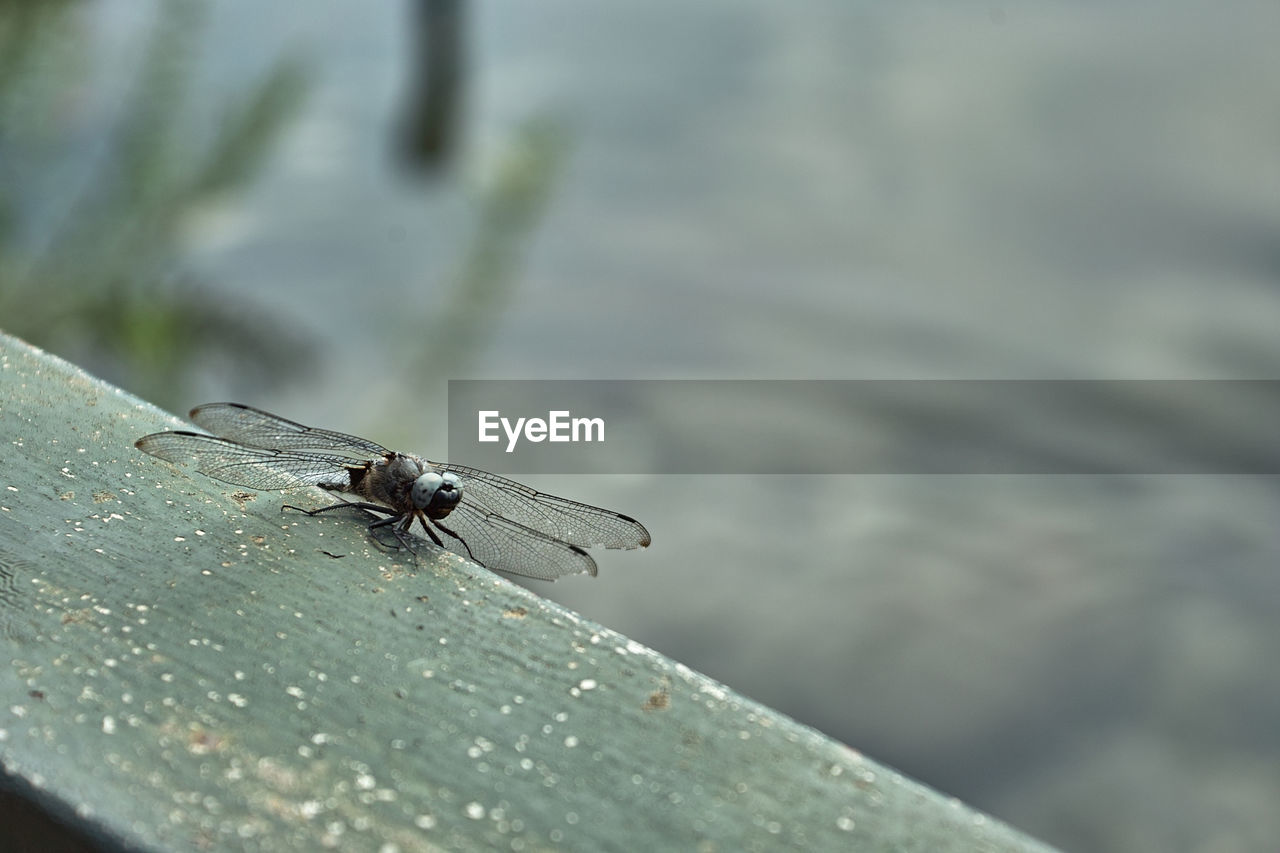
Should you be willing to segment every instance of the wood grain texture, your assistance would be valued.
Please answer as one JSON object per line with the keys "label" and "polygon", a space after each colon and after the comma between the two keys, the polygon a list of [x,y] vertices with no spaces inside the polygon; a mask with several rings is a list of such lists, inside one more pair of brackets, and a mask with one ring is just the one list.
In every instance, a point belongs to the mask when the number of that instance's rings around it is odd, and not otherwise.
{"label": "wood grain texture", "polygon": [[[242,493],[136,452],[134,439],[181,422],[47,354],[0,335],[0,694],[0,760],[48,806],[107,839],[141,849],[287,850],[567,849],[572,850],[1040,850],[1044,847],[715,682],[451,554],[430,552],[415,564],[379,550],[353,518],[280,514],[280,495]],[[329,499],[317,491],[290,499],[319,506]]]}

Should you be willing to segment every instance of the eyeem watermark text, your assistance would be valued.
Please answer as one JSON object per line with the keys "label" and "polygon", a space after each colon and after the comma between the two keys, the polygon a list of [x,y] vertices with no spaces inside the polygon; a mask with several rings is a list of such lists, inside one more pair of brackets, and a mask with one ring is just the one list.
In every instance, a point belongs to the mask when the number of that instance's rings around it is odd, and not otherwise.
{"label": "eyeem watermark text", "polygon": [[478,415],[478,441],[484,443],[500,442],[499,427],[505,433],[507,440],[506,453],[513,452],[520,438],[535,443],[546,441],[557,442],[604,442],[604,418],[573,417],[569,410],[550,411],[546,420],[539,418],[517,418],[514,424],[497,410],[479,410]]}

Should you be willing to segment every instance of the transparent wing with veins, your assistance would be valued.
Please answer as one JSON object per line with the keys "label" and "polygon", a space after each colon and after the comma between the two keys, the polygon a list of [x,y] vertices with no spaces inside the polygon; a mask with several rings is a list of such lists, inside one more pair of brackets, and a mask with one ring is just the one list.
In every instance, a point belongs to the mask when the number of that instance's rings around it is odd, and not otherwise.
{"label": "transparent wing with veins", "polygon": [[186,431],[171,431],[148,435],[138,441],[136,446],[147,453],[170,462],[192,465],[197,471],[224,482],[259,490],[285,490],[311,485],[339,488],[349,480],[347,468],[353,461],[344,456],[269,449],[243,445],[233,441]]}
{"label": "transparent wing with veins", "polygon": [[[650,545],[650,534],[639,522],[620,513],[543,493],[517,482],[474,468],[423,461],[424,466],[438,473],[454,473],[462,479],[463,499],[448,517],[437,523],[447,547],[492,569],[545,579],[576,573],[596,574],[596,563],[582,548],[598,545],[610,548],[635,548]],[[231,402],[199,406],[190,412],[191,419],[216,436],[179,431],[149,435],[138,442],[139,449],[169,461],[189,463],[206,475],[237,485],[266,490],[286,489],[309,485],[344,491],[349,483],[348,465],[384,456],[390,452],[375,442],[339,432],[309,427],[252,407]]]}
{"label": "transparent wing with veins", "polygon": [[[612,549],[626,549],[649,546],[651,537],[642,524],[624,514],[537,491],[523,484],[476,468],[426,461],[427,467],[441,474],[451,472],[463,479],[463,500],[445,525],[455,528],[466,539],[477,559],[476,546],[460,528],[465,528],[477,538],[490,536],[484,525],[493,524],[509,536],[529,531],[579,547],[601,546]],[[389,453],[384,447],[368,440],[334,431],[308,427],[252,407],[231,403],[218,403],[199,406],[189,413],[193,421],[218,436],[257,447],[283,450],[308,448],[345,452],[364,459]],[[468,519],[464,522],[458,520],[459,512]]]}
{"label": "transparent wing with veins", "polygon": [[190,411],[189,416],[194,422],[217,436],[251,446],[276,450],[331,450],[350,454],[363,460],[383,456],[390,451],[377,443],[344,433],[305,426],[253,407],[232,403],[215,403],[198,406]]}
{"label": "transparent wing with veins", "polygon": [[597,575],[596,561],[580,547],[552,538],[499,516],[489,516],[466,505],[465,486],[463,502],[445,519],[435,523],[447,548],[490,569],[546,580],[551,580],[571,574]]}
{"label": "transparent wing with veins", "polygon": [[439,473],[452,472],[463,480],[463,498],[453,515],[466,508],[466,514],[475,526],[498,519],[580,547],[602,546],[611,549],[629,549],[648,546],[651,540],[648,531],[635,519],[613,511],[541,492],[523,484],[482,470],[459,465],[432,463],[428,466]]}

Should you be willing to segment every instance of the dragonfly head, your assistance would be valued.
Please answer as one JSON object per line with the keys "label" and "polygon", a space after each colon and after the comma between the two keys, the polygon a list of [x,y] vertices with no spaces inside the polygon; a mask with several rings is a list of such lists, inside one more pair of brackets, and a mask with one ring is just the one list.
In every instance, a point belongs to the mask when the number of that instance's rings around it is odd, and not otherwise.
{"label": "dragonfly head", "polygon": [[415,508],[422,511],[432,520],[443,519],[456,507],[462,496],[462,483],[460,478],[452,473],[427,472],[419,476],[412,486],[411,499]]}

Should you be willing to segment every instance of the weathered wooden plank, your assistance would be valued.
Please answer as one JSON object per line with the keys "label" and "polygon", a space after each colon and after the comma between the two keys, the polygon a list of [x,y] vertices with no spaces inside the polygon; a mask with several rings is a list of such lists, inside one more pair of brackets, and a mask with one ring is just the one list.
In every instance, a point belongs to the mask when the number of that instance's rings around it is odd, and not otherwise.
{"label": "weathered wooden plank", "polygon": [[0,761],[48,807],[75,815],[82,826],[132,847],[162,849],[372,849],[1040,850],[1038,844],[687,668],[452,555],[430,553],[416,564],[377,549],[354,519],[283,514],[276,494],[245,494],[137,453],[133,440],[179,421],[49,355],[0,335],[0,694]]}

